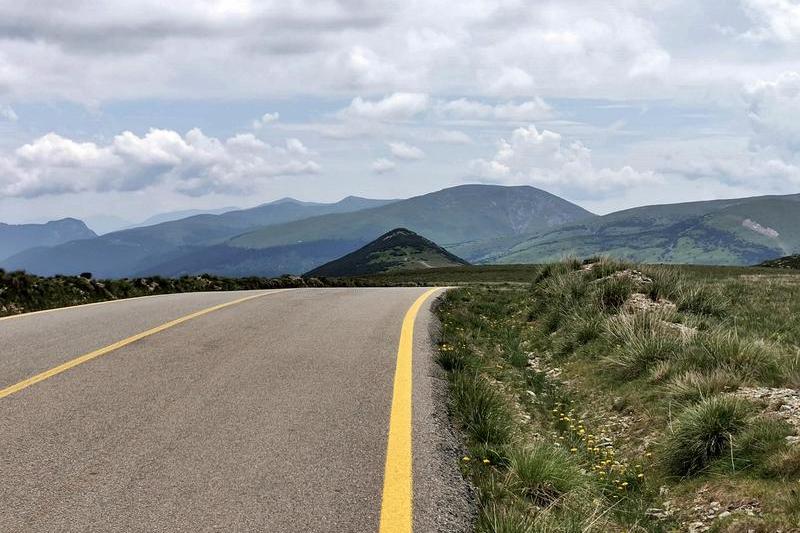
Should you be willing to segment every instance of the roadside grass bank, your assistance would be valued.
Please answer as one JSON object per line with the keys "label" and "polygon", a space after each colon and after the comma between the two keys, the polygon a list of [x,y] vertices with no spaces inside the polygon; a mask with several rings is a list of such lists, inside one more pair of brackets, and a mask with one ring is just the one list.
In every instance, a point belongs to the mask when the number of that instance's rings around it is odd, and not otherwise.
{"label": "roadside grass bank", "polygon": [[451,414],[463,433],[468,451],[461,463],[463,473],[477,488],[480,512],[476,527],[479,532],[677,531],[797,531],[800,526],[800,394],[800,276],[758,271],[632,265],[601,258],[583,262],[574,260],[538,267],[525,286],[476,286],[453,289],[444,296],[437,310],[442,325],[437,362],[449,373]]}

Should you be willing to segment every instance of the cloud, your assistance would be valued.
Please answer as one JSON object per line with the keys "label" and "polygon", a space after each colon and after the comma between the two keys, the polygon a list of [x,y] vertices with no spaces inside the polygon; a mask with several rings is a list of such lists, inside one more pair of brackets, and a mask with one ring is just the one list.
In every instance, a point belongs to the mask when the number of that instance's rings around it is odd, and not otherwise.
{"label": "cloud", "polygon": [[429,98],[426,94],[414,93],[395,93],[380,100],[370,101],[358,97],[354,98],[348,107],[339,112],[339,116],[343,118],[385,121],[399,121],[411,119],[427,110],[429,106]]}
{"label": "cloud", "polygon": [[425,153],[419,148],[403,142],[390,142],[388,145],[393,156],[399,159],[408,160],[419,160],[425,158]]}
{"label": "cloud", "polygon": [[462,131],[456,130],[447,130],[441,129],[439,130],[434,130],[426,133],[424,137],[426,141],[449,144],[462,145],[472,144],[474,141],[470,136]]}
{"label": "cloud", "polygon": [[530,122],[550,117],[553,109],[539,97],[520,103],[509,102],[493,105],[465,98],[461,98],[440,103],[437,107],[438,112],[447,117],[468,120],[493,120],[519,122]]}
{"label": "cloud", "polygon": [[382,174],[393,171],[396,167],[396,163],[388,159],[384,158],[380,158],[372,162],[372,169],[374,173],[378,174]]}
{"label": "cloud", "polygon": [[272,113],[266,113],[259,118],[252,122],[252,128],[256,130],[260,129],[266,125],[279,121],[280,115],[277,111]]}
{"label": "cloud", "polygon": [[773,41],[783,43],[795,43],[800,41],[800,5],[794,0],[741,0],[744,10],[756,25],[744,33],[743,37],[757,41]]}
{"label": "cloud", "polygon": [[778,76],[776,80],[759,81],[744,90],[744,97],[748,107],[748,116],[753,132],[752,142],[756,148],[773,147],[792,153],[800,151],[800,72],[786,72]]}
{"label": "cloud", "polygon": [[15,111],[12,107],[8,105],[4,105],[0,104],[0,120],[4,120],[12,122],[16,122],[18,120],[18,116]]}
{"label": "cloud", "polygon": [[171,130],[153,129],[141,137],[127,130],[105,145],[89,142],[78,142],[52,132],[20,147],[7,157],[0,157],[0,196],[35,197],[50,194],[140,190],[159,183],[168,183],[177,191],[192,196],[215,192],[247,192],[260,180],[272,177],[317,173],[321,166],[303,156],[308,151],[297,139],[288,139],[286,148],[269,145],[250,134],[239,134],[224,140],[207,136],[200,129],[193,129],[183,135]]}
{"label": "cloud", "polygon": [[486,181],[513,184],[524,184],[545,186],[553,190],[569,192],[573,196],[584,194],[596,194],[620,188],[636,186],[659,182],[660,178],[654,172],[638,172],[628,165],[618,169],[603,168],[597,169],[592,162],[591,151],[579,141],[565,142],[560,134],[547,130],[539,131],[534,125],[515,129],[509,139],[499,139],[497,151],[492,159],[476,159],[469,165],[476,176]]}

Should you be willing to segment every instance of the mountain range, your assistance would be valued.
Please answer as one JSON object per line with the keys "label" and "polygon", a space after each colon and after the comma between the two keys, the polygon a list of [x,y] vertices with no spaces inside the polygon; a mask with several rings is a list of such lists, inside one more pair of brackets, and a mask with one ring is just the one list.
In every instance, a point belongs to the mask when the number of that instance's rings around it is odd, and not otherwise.
{"label": "mountain range", "polygon": [[73,218],[60,219],[42,224],[25,224],[15,225],[0,223],[0,261],[27,249],[36,246],[53,246],[79,239],[90,239],[98,236],[81,221]]}
{"label": "mountain range", "polygon": [[583,257],[606,254],[643,262],[693,263],[748,265],[800,252],[800,195],[770,196],[639,207],[599,216],[550,193],[529,186],[462,185],[403,200],[379,200],[351,197],[329,204],[302,202],[288,198],[249,209],[201,215],[95,236],[91,231],[63,240],[27,239],[27,245],[38,244],[36,248],[11,251],[0,263],[6,270],[23,269],[40,275],[90,273],[98,277],[129,277],[139,275],[178,276],[205,272],[228,276],[258,275],[267,276],[306,272],[360,248],[394,228],[406,228],[430,239],[452,254],[473,263],[530,263],[556,260],[568,255]]}

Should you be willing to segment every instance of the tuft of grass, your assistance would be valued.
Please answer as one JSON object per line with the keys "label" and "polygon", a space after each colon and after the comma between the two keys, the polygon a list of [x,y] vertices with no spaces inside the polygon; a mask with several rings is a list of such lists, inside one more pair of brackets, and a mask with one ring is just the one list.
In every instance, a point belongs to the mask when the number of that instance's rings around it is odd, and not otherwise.
{"label": "tuft of grass", "polygon": [[608,334],[615,347],[614,351],[606,357],[607,362],[617,369],[620,374],[626,377],[638,377],[654,365],[672,359],[684,349],[686,341],[667,325],[664,314],[659,312],[647,312],[618,318],[607,322]]}
{"label": "tuft of grass", "polygon": [[691,349],[682,355],[679,365],[686,369],[696,369],[706,371],[711,371],[719,369],[738,376],[744,382],[757,382],[773,384],[779,382],[783,372],[781,365],[782,355],[780,351],[776,346],[759,339],[742,338],[734,331],[719,328],[697,336]]}
{"label": "tuft of grass", "polygon": [[749,410],[741,400],[727,396],[718,396],[707,398],[682,412],[673,425],[672,432],[665,440],[662,452],[665,466],[668,472],[677,476],[689,476],[697,474],[708,467],[710,463],[728,452],[733,438],[745,427]]}
{"label": "tuft of grass", "polygon": [[537,442],[527,447],[514,449],[509,455],[509,485],[514,492],[523,497],[529,498],[538,505],[545,506],[550,506],[555,504],[566,495],[579,491],[586,486],[586,477],[576,465],[570,456],[562,448],[543,442]]}
{"label": "tuft of grass", "polygon": [[729,392],[739,387],[741,379],[727,370],[715,369],[708,372],[703,372],[692,370],[684,372],[672,378],[666,386],[666,390],[671,397],[680,402],[689,403],[696,402],[723,392]]}
{"label": "tuft of grass", "polygon": [[510,505],[499,505],[493,503],[483,508],[476,525],[476,531],[480,533],[535,533],[539,531],[536,526],[534,516]]}
{"label": "tuft of grass", "polygon": [[509,441],[511,436],[512,418],[504,400],[497,391],[488,384],[484,377],[468,372],[462,372],[454,375],[451,387],[451,395],[453,407],[462,423],[466,433],[477,443],[489,446],[503,445]]}
{"label": "tuft of grass", "polygon": [[770,419],[758,418],[749,424],[747,428],[739,434],[733,442],[733,454],[735,458],[737,469],[755,469],[761,476],[772,477],[779,477],[776,473],[768,468],[766,459],[770,456],[787,450],[786,437],[792,433],[792,429],[786,422]]}

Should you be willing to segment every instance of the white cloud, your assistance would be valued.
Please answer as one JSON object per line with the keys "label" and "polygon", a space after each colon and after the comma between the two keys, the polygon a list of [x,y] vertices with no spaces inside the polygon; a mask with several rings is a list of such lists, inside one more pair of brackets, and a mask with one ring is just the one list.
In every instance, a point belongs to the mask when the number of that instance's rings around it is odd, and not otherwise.
{"label": "white cloud", "polygon": [[553,109],[539,97],[520,103],[509,102],[493,105],[465,98],[442,102],[437,106],[437,110],[444,116],[457,119],[472,120],[493,120],[517,122],[530,122],[550,117]]}
{"label": "white cloud", "polygon": [[768,40],[786,43],[795,43],[800,41],[800,4],[795,0],[741,0],[746,12],[757,25],[743,34],[744,37],[758,41]]}
{"label": "white cloud", "polygon": [[765,147],[772,146],[792,153],[800,150],[800,72],[785,72],[773,81],[760,81],[745,90],[745,99],[748,105],[748,116],[754,134],[752,140],[756,147]]}
{"label": "white cloud", "polygon": [[403,142],[390,142],[388,145],[393,156],[399,159],[408,160],[417,160],[425,158],[425,153],[419,148]]}
{"label": "white cloud", "polygon": [[253,121],[252,124],[252,128],[257,130],[263,128],[264,126],[278,121],[281,115],[277,112],[267,113],[263,114],[260,118]]}
{"label": "white cloud", "polygon": [[478,177],[491,182],[538,185],[553,190],[570,192],[574,196],[590,193],[595,194],[619,188],[658,182],[660,178],[653,172],[639,172],[628,166],[617,169],[604,168],[596,169],[592,161],[591,151],[579,141],[565,142],[560,134],[547,130],[539,132],[535,126],[516,128],[509,139],[499,139],[497,152],[491,160],[478,159],[471,162],[471,168]]}
{"label": "white cloud", "polygon": [[16,122],[18,119],[18,115],[12,107],[8,105],[4,105],[0,104],[0,120],[6,120],[12,122]]}
{"label": "white cloud", "polygon": [[353,99],[349,106],[340,112],[339,116],[343,118],[375,120],[380,121],[399,121],[411,119],[427,110],[429,105],[429,98],[426,94],[414,93],[395,93],[380,100],[372,101],[357,97]]}
{"label": "white cloud", "polygon": [[41,195],[93,191],[130,191],[143,189],[159,183],[169,183],[176,190],[188,195],[197,195],[212,192],[247,192],[257,181],[272,177],[317,173],[321,167],[315,162],[303,157],[305,148],[297,139],[288,139],[286,148],[272,146],[249,134],[239,134],[226,140],[207,136],[197,128],[183,135],[171,130],[152,129],[141,137],[129,131],[117,135],[106,146],[91,142],[79,142],[51,133],[20,147],[7,157],[0,157],[0,196],[36,197]]}
{"label": "white cloud", "polygon": [[434,130],[426,133],[424,137],[426,141],[449,144],[462,145],[472,144],[474,141],[469,135],[462,131],[456,130],[447,130],[441,129],[439,130]]}
{"label": "white cloud", "polygon": [[383,174],[392,171],[396,168],[396,163],[388,159],[384,158],[379,158],[372,163],[372,170],[377,174]]}

